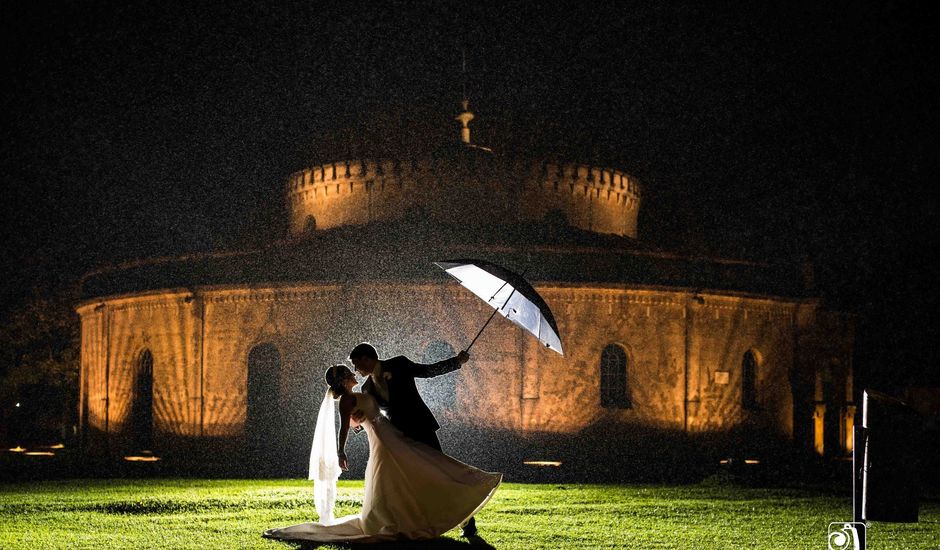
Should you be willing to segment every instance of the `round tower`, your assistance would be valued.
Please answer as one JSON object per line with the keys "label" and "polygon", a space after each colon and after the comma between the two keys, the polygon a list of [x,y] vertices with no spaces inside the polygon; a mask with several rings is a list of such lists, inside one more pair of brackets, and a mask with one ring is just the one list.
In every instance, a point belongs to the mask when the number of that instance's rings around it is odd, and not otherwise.
{"label": "round tower", "polygon": [[637,179],[620,170],[598,166],[531,159],[501,154],[470,143],[469,122],[475,117],[464,101],[464,111],[455,118],[462,124],[460,142],[445,145],[416,158],[354,158],[313,166],[291,174],[287,183],[287,198],[291,236],[301,236],[315,230],[399,219],[416,210],[436,221],[454,221],[455,215],[466,220],[481,221],[499,219],[502,224],[561,219],[570,226],[588,231],[637,238],[637,221],[642,188]]}

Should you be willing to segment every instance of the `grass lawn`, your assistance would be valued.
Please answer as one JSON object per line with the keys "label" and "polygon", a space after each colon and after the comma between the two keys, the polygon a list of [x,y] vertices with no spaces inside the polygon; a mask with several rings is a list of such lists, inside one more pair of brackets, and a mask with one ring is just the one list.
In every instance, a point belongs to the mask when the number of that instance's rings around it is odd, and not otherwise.
{"label": "grass lawn", "polygon": [[[409,545],[414,548],[494,547],[501,549],[569,548],[826,549],[828,522],[851,519],[850,498],[801,490],[690,486],[511,484],[502,485],[491,502],[477,517],[481,539],[469,545],[456,529],[439,541]],[[260,538],[264,529],[308,521],[314,517],[311,482],[300,480],[243,480],[163,479],[159,480],[74,480],[0,484],[0,548],[244,548],[289,549],[293,546]],[[921,505],[921,522],[916,524],[873,523],[869,530],[869,548],[937,549],[940,545],[940,502],[928,502]],[[355,512],[361,506],[362,481],[340,481],[337,515]]]}

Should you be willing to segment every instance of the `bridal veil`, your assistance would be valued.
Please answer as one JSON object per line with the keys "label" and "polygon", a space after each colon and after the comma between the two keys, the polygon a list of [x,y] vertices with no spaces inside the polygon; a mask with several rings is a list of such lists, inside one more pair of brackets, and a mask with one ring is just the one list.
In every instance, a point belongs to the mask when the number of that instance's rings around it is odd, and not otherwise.
{"label": "bridal veil", "polygon": [[335,418],[335,400],[328,388],[320,407],[311,450],[308,479],[314,480],[314,493],[315,507],[318,514],[320,523],[327,525],[334,523],[334,508],[336,496],[336,483],[341,471],[338,463]]}

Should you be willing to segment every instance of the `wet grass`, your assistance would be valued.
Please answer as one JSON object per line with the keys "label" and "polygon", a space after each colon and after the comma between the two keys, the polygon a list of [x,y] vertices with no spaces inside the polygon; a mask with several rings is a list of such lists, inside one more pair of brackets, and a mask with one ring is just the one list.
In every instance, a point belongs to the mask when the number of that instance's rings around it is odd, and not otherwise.
{"label": "wet grass", "polygon": [[[413,548],[454,548],[489,547],[525,550],[540,548],[712,548],[825,548],[828,523],[851,518],[851,503],[848,497],[804,490],[692,485],[686,486],[514,484],[504,484],[486,509],[477,516],[481,537],[468,543],[456,529],[438,541],[408,545]],[[308,521],[315,516],[310,482],[301,480],[161,480],[85,480],[49,481],[0,485],[0,548],[245,548],[288,549],[296,547],[259,538],[264,529]],[[933,501],[921,505],[921,522],[916,524],[873,523],[869,531],[869,548],[937,549],[940,544],[940,503]],[[357,511],[361,504],[362,481],[340,481],[337,516]],[[399,545],[382,545],[378,548],[403,547]]]}

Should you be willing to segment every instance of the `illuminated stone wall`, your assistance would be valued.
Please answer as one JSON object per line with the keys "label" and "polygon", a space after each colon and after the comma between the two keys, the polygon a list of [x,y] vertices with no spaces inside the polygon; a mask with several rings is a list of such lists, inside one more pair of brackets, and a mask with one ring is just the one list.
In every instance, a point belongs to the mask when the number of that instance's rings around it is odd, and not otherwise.
{"label": "illuminated stone wall", "polygon": [[81,398],[88,401],[88,425],[97,431],[118,434],[119,439],[129,438],[129,422],[135,377],[141,355],[147,349],[153,356],[153,406],[154,428],[159,433],[189,436],[199,436],[200,388],[198,353],[200,346],[194,313],[194,305],[187,294],[169,292],[109,300],[106,305],[82,308],[82,376],[87,379],[87,391]]}
{"label": "illuminated stone wall", "polygon": [[[699,431],[719,430],[749,421],[775,428],[782,434],[792,435],[793,407],[790,374],[794,366],[794,342],[796,335],[793,321],[796,304],[764,299],[706,296],[702,305],[693,299],[688,302],[692,319],[689,370],[689,392],[690,428]],[[743,360],[749,351],[757,358],[756,375],[757,406],[753,411],[743,408]]]}
{"label": "illuminated stone wall", "polygon": [[510,213],[515,220],[541,219],[551,212],[561,213],[573,227],[600,232],[637,238],[637,218],[640,202],[640,184],[636,179],[618,170],[574,164],[560,165],[549,163],[509,161],[497,172],[481,170],[467,180],[455,174],[452,165],[425,159],[414,162],[352,160],[321,165],[292,174],[288,180],[287,197],[291,235],[302,234],[312,216],[318,229],[400,218],[411,209],[418,208],[434,217],[448,219],[452,217],[454,204],[461,204],[464,217],[485,219],[503,212]]}
{"label": "illuminated stone wall", "polygon": [[103,305],[80,308],[81,317],[80,382],[80,415],[87,426],[103,432],[107,431],[107,404],[105,400],[107,383],[106,377],[107,367],[107,322]]}
{"label": "illuminated stone wall", "polygon": [[[695,433],[727,430],[749,422],[785,436],[794,435],[793,379],[813,378],[793,371],[812,367],[824,337],[813,335],[817,325],[804,311],[815,311],[815,303],[656,289],[541,284],[536,286],[556,315],[566,353],[564,357],[541,347],[533,338],[498,316],[472,349],[472,360],[457,375],[455,411],[444,413],[443,420],[520,433],[575,433],[597,425],[636,425]],[[144,349],[153,353],[155,446],[159,447],[173,437],[208,438],[240,437],[244,431],[249,353],[259,344],[273,344],[281,355],[280,398],[270,405],[283,412],[283,420],[307,436],[323,393],[322,372],[331,364],[342,361],[353,345],[364,339],[375,344],[383,357],[405,354],[417,359],[432,342],[442,339],[458,351],[467,345],[492,310],[457,284],[308,284],[284,286],[211,287],[114,297],[79,306],[82,323],[81,373],[83,424],[92,433],[106,433],[117,443],[129,441],[128,416],[133,398],[133,372]],[[603,408],[600,397],[601,350],[612,343],[625,350],[631,408]],[[755,382],[758,410],[746,410],[742,404],[742,359],[749,350],[758,358]],[[827,350],[847,361],[850,348]]]}
{"label": "illuminated stone wall", "polygon": [[[495,349],[487,349],[486,359],[493,364],[479,370],[494,373],[462,383],[461,410],[467,410],[474,402],[494,401],[476,421],[516,430],[573,433],[597,423],[630,423],[659,428],[694,432],[726,430],[759,417],[759,423],[782,435],[791,436],[793,412],[789,375],[793,366],[794,304],[764,299],[699,294],[702,304],[689,293],[632,289],[553,288],[539,289],[558,316],[566,352],[565,358],[539,348],[530,337],[504,341]],[[600,401],[600,360],[602,351],[608,344],[620,345],[626,353],[631,409],[602,408]],[[742,360],[750,349],[762,358],[756,372],[756,387],[760,411],[748,411],[742,405]],[[507,379],[516,380],[516,384],[504,384]]]}
{"label": "illuminated stone wall", "polygon": [[833,456],[844,456],[851,453],[853,446],[853,424],[857,405],[854,401],[852,350],[854,335],[851,317],[835,314],[804,305],[798,309],[796,321],[799,337],[795,345],[800,351],[793,381],[797,393],[803,397],[794,404],[797,433],[794,438],[820,455]]}

